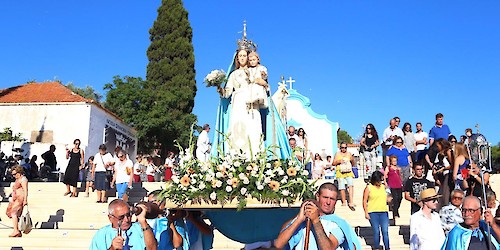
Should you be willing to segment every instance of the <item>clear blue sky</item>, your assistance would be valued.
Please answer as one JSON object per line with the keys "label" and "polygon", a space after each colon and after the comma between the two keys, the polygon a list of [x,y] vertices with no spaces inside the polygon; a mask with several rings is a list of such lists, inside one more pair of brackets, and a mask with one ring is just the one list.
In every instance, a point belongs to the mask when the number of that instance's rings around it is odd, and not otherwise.
{"label": "clear blue sky", "polygon": [[[248,24],[248,37],[258,44],[262,63],[268,67],[271,87],[275,90],[281,75],[295,78],[294,89],[311,99],[313,110],[336,122],[354,138],[360,135],[364,124],[373,123],[381,135],[390,118],[397,115],[414,126],[415,122],[422,121],[426,132],[433,126],[435,113],[442,112],[454,135],[462,135],[465,128],[480,124],[480,130],[493,145],[500,142],[499,119],[500,69],[500,1],[251,1],[206,1],[188,0],[185,4],[193,31],[198,91],[196,96],[194,112],[201,123],[214,123],[218,96],[213,88],[205,88],[202,78],[213,69],[228,69],[244,19]],[[0,89],[25,83],[30,80],[43,81],[55,79],[81,87],[89,85],[104,95],[102,85],[111,82],[114,75],[145,77],[147,61],[146,52],[149,42],[148,31],[156,17],[160,0],[134,1],[1,1],[0,6]]]}

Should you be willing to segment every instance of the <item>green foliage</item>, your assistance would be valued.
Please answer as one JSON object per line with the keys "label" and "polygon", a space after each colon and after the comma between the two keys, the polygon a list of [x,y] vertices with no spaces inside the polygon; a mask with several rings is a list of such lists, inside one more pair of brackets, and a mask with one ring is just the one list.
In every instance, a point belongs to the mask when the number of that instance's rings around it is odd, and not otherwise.
{"label": "green foliage", "polygon": [[349,143],[353,143],[353,138],[349,135],[347,131],[343,130],[339,130],[337,133],[338,141],[339,143],[344,142]]}
{"label": "green foliage", "polygon": [[138,148],[139,152],[149,152],[153,149],[155,136],[149,117],[150,108],[155,102],[153,90],[152,91],[143,87],[148,83],[139,77],[128,77],[120,78],[119,76],[115,76],[113,82],[105,85],[103,89],[107,90],[106,101],[103,105],[110,110],[123,119],[125,123],[129,124],[137,130],[137,135],[139,143]]}
{"label": "green foliage", "polygon": [[94,100],[95,101],[98,103],[100,103],[103,96],[95,91],[92,87],[87,85],[85,88],[80,88],[76,86],[72,83],[69,83],[65,86],[67,87],[73,91],[75,93],[85,98]]}
{"label": "green foliage", "polygon": [[500,142],[498,145],[494,146],[491,147],[491,153],[492,163],[495,164],[500,164]]}
{"label": "green foliage", "polygon": [[0,132],[0,141],[25,141],[25,139],[23,138],[21,133],[13,134],[13,132],[10,127],[4,128],[4,132]]}
{"label": "green foliage", "polygon": [[149,61],[144,89],[148,91],[153,101],[149,107],[148,114],[148,125],[146,138],[152,143],[161,141],[163,149],[175,150],[175,140],[185,147],[188,146],[188,142],[191,135],[190,125],[196,121],[196,116],[192,113],[196,91],[194,60],[194,51],[192,43],[192,31],[188,18],[188,14],[180,0],[164,0],[158,10],[158,16],[149,32],[151,43],[147,51]]}

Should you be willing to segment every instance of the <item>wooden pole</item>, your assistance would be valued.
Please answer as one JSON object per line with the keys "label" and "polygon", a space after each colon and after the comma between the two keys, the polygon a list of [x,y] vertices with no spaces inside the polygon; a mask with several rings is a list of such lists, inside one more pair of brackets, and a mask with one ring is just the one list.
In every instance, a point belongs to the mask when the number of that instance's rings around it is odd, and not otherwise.
{"label": "wooden pole", "polygon": [[310,235],[311,223],[310,218],[307,218],[306,221],[306,228],[305,235],[304,246],[304,250],[308,250],[309,240]]}

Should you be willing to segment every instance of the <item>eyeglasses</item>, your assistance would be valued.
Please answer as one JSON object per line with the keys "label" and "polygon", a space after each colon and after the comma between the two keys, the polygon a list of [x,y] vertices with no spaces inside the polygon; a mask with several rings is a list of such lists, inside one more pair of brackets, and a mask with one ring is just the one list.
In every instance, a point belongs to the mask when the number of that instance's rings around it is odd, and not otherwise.
{"label": "eyeglasses", "polygon": [[12,175],[16,175],[18,173],[16,172],[12,172]]}
{"label": "eyeglasses", "polygon": [[429,201],[434,203],[439,201],[438,200],[437,198],[433,198],[433,199],[426,200],[423,202],[429,202]]}
{"label": "eyeglasses", "polygon": [[400,121],[401,120],[396,120],[394,121],[399,123]]}
{"label": "eyeglasses", "polygon": [[372,130],[373,129],[369,127],[365,128],[368,130]]}
{"label": "eyeglasses", "polygon": [[461,200],[464,198],[462,197],[461,197],[456,196],[452,197],[452,199]]}
{"label": "eyeglasses", "polygon": [[125,217],[130,218],[131,218],[132,214],[129,212],[120,216],[116,216],[112,214],[110,214],[110,215],[120,221],[124,219]]}
{"label": "eyeglasses", "polygon": [[125,155],[118,155],[119,158],[125,157]]}
{"label": "eyeglasses", "polygon": [[470,213],[474,213],[480,209],[480,208],[475,209],[461,208],[462,213],[465,214]]}
{"label": "eyeglasses", "polygon": [[402,144],[404,142],[400,141],[396,141],[396,143],[401,143]]}

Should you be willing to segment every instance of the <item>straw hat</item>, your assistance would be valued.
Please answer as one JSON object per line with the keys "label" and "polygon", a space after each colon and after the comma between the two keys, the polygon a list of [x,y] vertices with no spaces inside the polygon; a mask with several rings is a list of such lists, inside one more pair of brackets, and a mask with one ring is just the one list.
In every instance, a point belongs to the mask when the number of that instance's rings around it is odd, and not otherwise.
{"label": "straw hat", "polygon": [[420,201],[425,201],[430,200],[436,198],[442,197],[442,195],[437,195],[437,194],[434,188],[427,188],[429,189],[422,190],[420,194]]}

